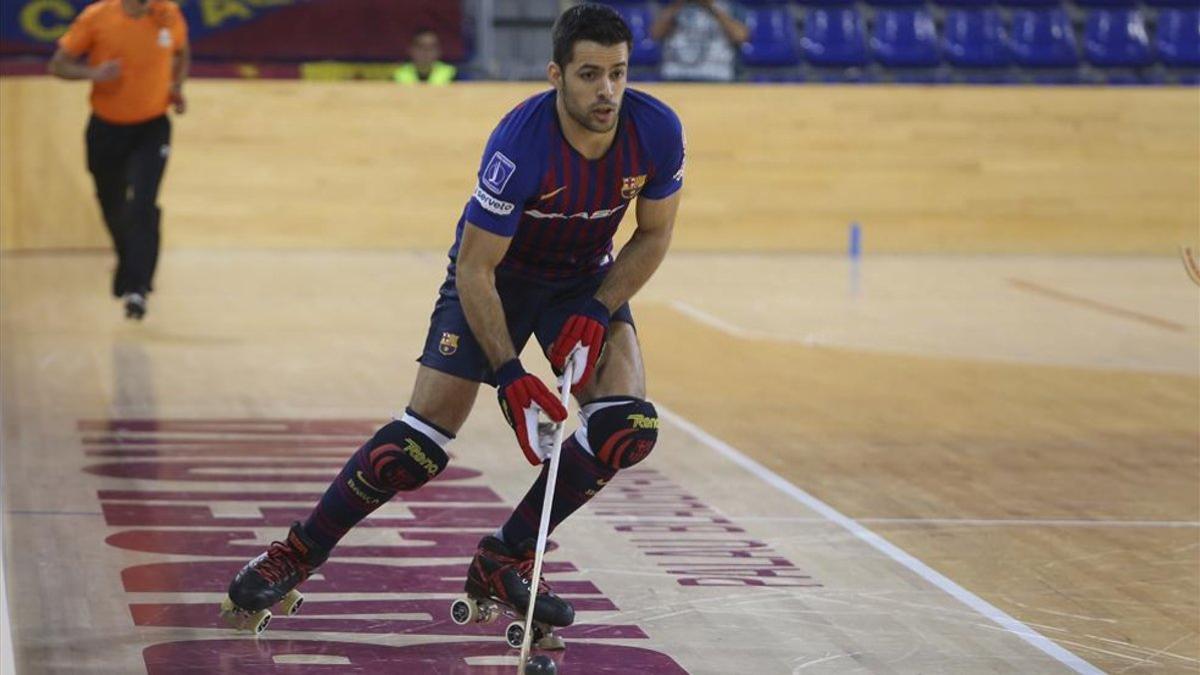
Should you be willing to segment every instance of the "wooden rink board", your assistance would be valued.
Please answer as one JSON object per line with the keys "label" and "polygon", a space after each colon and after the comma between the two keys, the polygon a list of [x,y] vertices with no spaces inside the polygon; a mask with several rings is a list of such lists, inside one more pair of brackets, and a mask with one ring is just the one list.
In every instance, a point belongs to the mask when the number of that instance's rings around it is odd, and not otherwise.
{"label": "wooden rink board", "polygon": [[[689,125],[689,178],[674,252],[633,305],[646,355],[651,398],[664,410],[661,444],[640,472],[623,476],[557,533],[548,580],[582,608],[559,672],[792,673],[1003,673],[1200,672],[1200,319],[1196,294],[1173,249],[1197,238],[1196,91],[1174,90],[994,90],[656,87]],[[428,96],[364,84],[194,82],[191,114],[179,121],[163,199],[168,246],[146,324],[127,324],[105,294],[110,253],[51,250],[105,245],[102,227],[69,211],[93,206],[82,162],[82,88],[41,80],[1,80],[0,235],[0,485],[3,489],[4,563],[18,672],[513,672],[500,627],[456,629],[446,614],[474,540],[500,523],[534,475],[516,455],[487,389],[451,453],[461,471],[418,499],[393,501],[339,547],[324,576],[307,583],[308,607],[258,641],[221,629],[212,610],[234,570],[309,507],[351,450],[406,400],[451,233],[488,129],[531,85],[471,85]],[[1050,642],[1023,638],[869,542],[868,530]],[[790,129],[786,143],[729,122],[717,105],[734,95],[762,129]],[[850,219],[864,222],[868,254],[857,268],[839,254]],[[791,483],[783,490],[730,458],[728,445]],[[746,586],[747,570],[775,572],[766,587]],[[809,150],[809,163],[780,156],[787,144]],[[256,466],[262,480],[237,483],[238,467]],[[432,97],[458,99],[451,116]],[[923,123],[916,111],[933,107],[942,115]],[[436,119],[440,136],[411,122]],[[808,113],[784,116],[784,98]],[[39,114],[44,134],[24,131]],[[955,186],[933,193],[935,175]],[[732,585],[688,585],[701,577]]]}
{"label": "wooden rink board", "polygon": [[[871,251],[1162,253],[1195,238],[1200,210],[1200,93],[1183,88],[851,87],[696,86],[659,84],[646,88],[670,102],[684,119],[689,145],[688,187],[676,243],[678,249],[843,251],[846,227],[853,221],[864,223]],[[461,211],[488,134],[502,114],[543,85],[470,83],[449,88],[407,89],[380,83],[201,81],[189,83],[190,112],[175,121],[175,143],[164,186],[166,245],[184,247],[328,247],[445,248],[445,223]],[[0,79],[0,249],[106,246],[81,156],[87,86],[41,78]]]}

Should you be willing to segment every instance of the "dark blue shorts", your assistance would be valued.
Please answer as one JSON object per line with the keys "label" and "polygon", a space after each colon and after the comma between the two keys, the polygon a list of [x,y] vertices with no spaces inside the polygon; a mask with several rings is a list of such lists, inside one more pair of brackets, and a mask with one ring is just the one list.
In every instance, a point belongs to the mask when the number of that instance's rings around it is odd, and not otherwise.
{"label": "dark blue shorts", "polygon": [[[549,349],[567,319],[599,289],[607,270],[583,277],[563,280],[548,280],[534,279],[498,269],[495,274],[497,290],[503,306],[511,339],[519,355],[531,336],[535,336],[544,353]],[[494,376],[484,353],[471,332],[458,295],[454,275],[450,274],[442,285],[431,317],[429,329],[422,354],[418,362],[433,369],[474,381],[495,385]],[[611,320],[634,324],[630,307],[626,304],[613,313]]]}

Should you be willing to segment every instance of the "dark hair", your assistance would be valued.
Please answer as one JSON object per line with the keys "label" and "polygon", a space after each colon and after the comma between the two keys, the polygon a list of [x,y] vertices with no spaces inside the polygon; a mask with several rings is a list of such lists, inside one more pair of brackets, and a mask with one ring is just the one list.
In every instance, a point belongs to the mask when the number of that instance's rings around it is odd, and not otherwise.
{"label": "dark hair", "polygon": [[583,40],[592,41],[604,46],[610,46],[624,42],[632,49],[632,35],[625,21],[617,11],[606,5],[586,2],[566,9],[557,19],[552,30],[553,50],[553,60],[561,67],[565,67],[573,57],[573,50],[575,43]]}

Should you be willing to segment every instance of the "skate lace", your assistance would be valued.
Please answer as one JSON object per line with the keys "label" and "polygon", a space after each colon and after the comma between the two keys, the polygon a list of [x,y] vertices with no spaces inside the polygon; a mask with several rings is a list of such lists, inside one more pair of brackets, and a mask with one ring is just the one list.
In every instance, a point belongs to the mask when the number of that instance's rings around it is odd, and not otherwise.
{"label": "skate lace", "polygon": [[303,564],[292,549],[283,542],[276,541],[271,543],[266,555],[257,568],[258,573],[268,581],[275,584],[294,574],[299,574],[303,579],[307,574],[307,566]]}
{"label": "skate lace", "polygon": [[[516,568],[521,577],[528,583],[532,577],[534,564],[534,560],[530,558],[518,563]],[[536,593],[539,595],[547,594],[551,590],[549,585],[543,578],[539,576]]]}

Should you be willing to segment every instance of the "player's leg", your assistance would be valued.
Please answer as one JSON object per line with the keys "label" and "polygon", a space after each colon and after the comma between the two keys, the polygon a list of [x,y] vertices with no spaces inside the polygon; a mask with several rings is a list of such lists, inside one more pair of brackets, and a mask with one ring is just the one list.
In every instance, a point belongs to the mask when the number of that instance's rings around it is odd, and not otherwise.
{"label": "player's leg", "polygon": [[127,162],[130,152],[130,135],[127,129],[106,123],[92,115],[85,133],[88,171],[92,176],[103,220],[112,240],[117,262],[112,284],[112,293],[117,298],[127,291],[126,273],[124,262],[125,228],[122,218],[128,189]]}
{"label": "player's leg", "polygon": [[[326,560],[334,546],[354,526],[401,491],[416,490],[443,471],[448,463],[446,448],[470,413],[480,382],[491,376],[482,350],[471,333],[451,279],[444,283],[432,316],[410,403],[403,416],[383,426],[351,456],[303,524],[295,523],[284,542],[274,542],[267,552],[247,564],[231,583],[228,600],[234,607],[225,607],[234,623],[247,612],[257,612],[279,601]],[[509,325],[515,345],[523,345],[532,330],[517,322]]]}
{"label": "player's leg", "polygon": [[[645,380],[640,347],[632,324],[613,317],[605,349],[593,379],[579,395],[581,427],[564,439],[550,522],[551,531],[598,493],[620,469],[635,465],[649,454],[657,440],[658,420],[653,405],[645,400]],[[503,540],[516,545],[536,537],[544,497],[548,466],[544,466],[539,476],[501,530]]]}
{"label": "player's leg", "polygon": [[129,160],[129,193],[122,218],[126,224],[125,263],[127,285],[126,313],[133,318],[141,318],[145,311],[147,297],[151,289],[159,252],[161,211],[157,203],[158,195],[170,148],[171,126],[169,118],[165,115],[139,126],[135,146]]}

